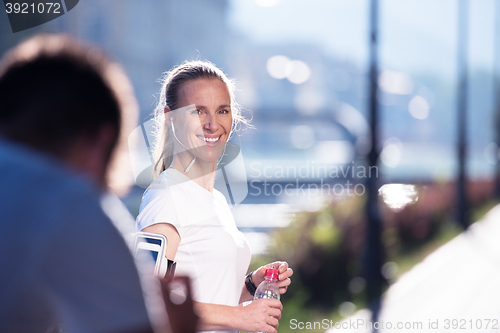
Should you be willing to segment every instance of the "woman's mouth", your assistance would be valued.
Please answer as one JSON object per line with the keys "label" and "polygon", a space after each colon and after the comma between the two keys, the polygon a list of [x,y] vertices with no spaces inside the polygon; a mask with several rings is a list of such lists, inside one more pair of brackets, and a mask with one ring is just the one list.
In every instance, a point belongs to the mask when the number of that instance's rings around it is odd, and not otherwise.
{"label": "woman's mouth", "polygon": [[209,146],[216,146],[219,142],[222,135],[216,136],[198,136],[197,134],[197,136],[200,140],[204,142]]}

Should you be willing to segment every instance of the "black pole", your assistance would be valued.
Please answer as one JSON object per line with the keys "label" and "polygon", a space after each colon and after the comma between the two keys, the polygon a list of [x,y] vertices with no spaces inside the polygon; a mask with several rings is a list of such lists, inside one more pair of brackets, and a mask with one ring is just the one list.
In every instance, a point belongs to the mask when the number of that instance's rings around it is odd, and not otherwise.
{"label": "black pole", "polygon": [[466,115],[468,98],[467,93],[467,76],[468,30],[468,0],[459,0],[458,5],[458,39],[457,43],[458,55],[458,78],[459,82],[457,103],[458,119],[458,138],[457,143],[458,147],[458,169],[457,190],[458,194],[457,203],[458,223],[466,230],[469,224],[468,215],[468,204],[466,186],[467,181],[466,174],[466,155],[467,151],[466,120]]}
{"label": "black pole", "polygon": [[[385,280],[381,273],[381,269],[383,261],[383,249],[381,241],[381,237],[382,223],[378,203],[378,195],[377,178],[373,176],[366,179],[367,202],[365,208],[367,219],[366,247],[364,257],[364,275],[366,279],[366,292],[367,302],[372,314],[372,323],[377,322],[380,310],[380,300]],[[379,157],[378,144],[378,104],[377,100],[378,80],[378,0],[371,0],[370,5],[370,66],[369,77],[370,81],[369,88],[369,121],[371,132],[371,147],[368,157],[368,164],[369,170],[377,170]],[[373,327],[373,332],[379,331]]]}
{"label": "black pole", "polygon": [[494,124],[495,141],[497,149],[495,152],[495,158],[496,162],[495,169],[495,191],[494,195],[497,200],[500,199],[500,160],[499,156],[500,138],[500,97],[499,99],[500,90],[500,50],[500,2],[495,0],[494,4],[495,8],[494,9],[495,26],[494,33],[494,59],[493,82],[493,92]]}

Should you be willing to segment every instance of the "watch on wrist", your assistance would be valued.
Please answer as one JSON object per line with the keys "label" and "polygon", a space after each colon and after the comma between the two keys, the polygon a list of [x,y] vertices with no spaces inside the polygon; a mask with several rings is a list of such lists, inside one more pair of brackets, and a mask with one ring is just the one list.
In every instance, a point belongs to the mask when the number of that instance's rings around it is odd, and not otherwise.
{"label": "watch on wrist", "polygon": [[256,287],[252,280],[252,274],[255,272],[253,271],[246,275],[245,280],[245,285],[250,294],[253,296],[255,295]]}

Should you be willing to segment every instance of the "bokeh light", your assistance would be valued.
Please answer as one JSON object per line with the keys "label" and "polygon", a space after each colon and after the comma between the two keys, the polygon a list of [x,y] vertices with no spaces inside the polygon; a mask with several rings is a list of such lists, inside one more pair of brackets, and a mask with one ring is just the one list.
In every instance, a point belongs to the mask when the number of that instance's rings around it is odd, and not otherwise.
{"label": "bokeh light", "polygon": [[486,146],[484,150],[484,156],[487,162],[494,165],[497,164],[499,152],[497,144],[494,142],[492,142]]}
{"label": "bokeh light", "polygon": [[390,280],[395,278],[398,271],[398,265],[394,262],[387,262],[382,266],[381,271],[382,275],[387,279]]}
{"label": "bokeh light", "polygon": [[301,84],[305,82],[309,79],[311,75],[311,71],[308,65],[304,62],[300,60],[292,60],[287,57],[283,55],[276,55],[269,58],[266,65],[266,69],[270,76],[276,79],[282,79],[286,78],[292,83],[297,84]]}
{"label": "bokeh light", "polygon": [[352,144],[348,141],[323,141],[317,143],[315,149],[316,155],[316,159],[321,162],[325,163],[338,164],[343,164],[350,163],[354,156],[354,148]]}
{"label": "bokeh light", "polygon": [[382,163],[387,166],[393,168],[397,167],[400,163],[401,158],[403,151],[403,146],[400,140],[396,137],[392,137],[385,141],[383,149],[380,156]]}
{"label": "bokeh light", "polygon": [[267,62],[267,70],[270,76],[276,79],[283,79],[287,77],[291,72],[290,59],[283,55],[276,55],[269,58]]}
{"label": "bokeh light", "polygon": [[414,118],[422,120],[427,118],[429,114],[429,105],[427,101],[421,96],[417,95],[411,99],[408,106],[408,110],[410,113]]}
{"label": "bokeh light", "polygon": [[351,315],[355,312],[357,308],[355,304],[351,302],[345,301],[347,302],[342,302],[339,306],[338,311],[340,316],[345,317],[347,317]]}
{"label": "bokeh light", "polygon": [[407,95],[412,93],[413,89],[413,82],[410,76],[404,73],[394,71],[384,70],[379,76],[378,83],[381,90],[386,93],[402,95]]}
{"label": "bokeh light", "polygon": [[379,195],[381,195],[384,202],[389,208],[397,212],[401,210],[409,204],[415,203],[418,199],[418,193],[416,189],[415,185],[409,184],[387,184],[382,186],[379,190]]}
{"label": "bokeh light", "polygon": [[349,282],[349,283],[348,287],[350,292],[354,294],[357,294],[361,292],[365,289],[366,284],[366,280],[364,278],[360,277],[353,277]]}
{"label": "bokeh light", "polygon": [[294,60],[290,62],[290,64],[291,70],[287,77],[287,79],[291,82],[295,84],[301,84],[305,82],[309,79],[311,75],[311,71],[309,67],[305,62],[298,60]]}

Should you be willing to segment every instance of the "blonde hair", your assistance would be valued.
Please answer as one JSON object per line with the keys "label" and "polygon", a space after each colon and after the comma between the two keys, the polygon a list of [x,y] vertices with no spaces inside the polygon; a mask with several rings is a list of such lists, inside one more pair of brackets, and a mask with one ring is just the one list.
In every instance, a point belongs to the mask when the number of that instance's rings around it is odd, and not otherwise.
{"label": "blonde hair", "polygon": [[155,179],[167,168],[171,165],[174,153],[174,141],[171,127],[166,125],[164,109],[167,106],[172,110],[179,108],[178,102],[179,90],[184,83],[191,80],[206,79],[218,79],[225,83],[229,91],[231,102],[231,110],[233,122],[231,134],[237,132],[242,124],[249,125],[249,120],[242,115],[241,109],[234,97],[234,82],[228,78],[222,71],[209,61],[187,61],[180,65],[175,67],[164,75],[160,81],[162,84],[159,99],[154,111],[154,132],[155,142],[153,148],[153,157],[154,161],[153,176]]}

